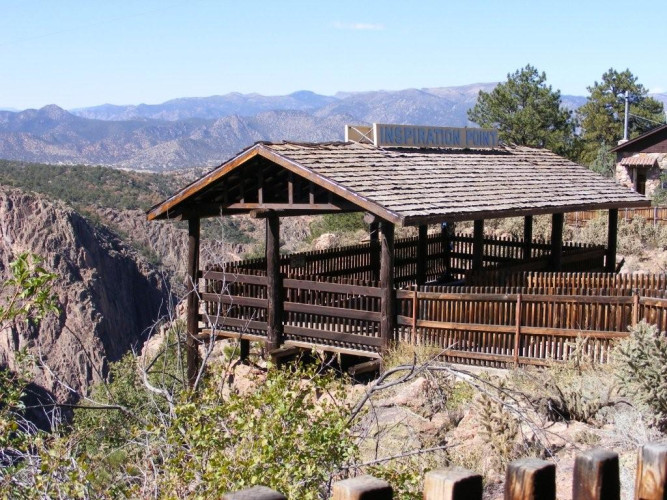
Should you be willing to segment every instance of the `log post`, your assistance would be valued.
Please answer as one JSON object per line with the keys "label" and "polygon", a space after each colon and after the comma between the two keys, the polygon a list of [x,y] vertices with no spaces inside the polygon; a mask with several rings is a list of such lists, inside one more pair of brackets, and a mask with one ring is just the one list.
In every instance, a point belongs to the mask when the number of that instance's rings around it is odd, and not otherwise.
{"label": "log post", "polygon": [[453,279],[453,275],[451,272],[451,249],[452,241],[451,237],[453,228],[452,223],[443,222],[441,226],[442,236],[442,246],[443,264],[445,280],[449,280]]}
{"label": "log post", "polygon": [[522,459],[513,462],[507,467],[504,496],[505,500],[556,500],[555,465],[552,463],[537,459]]}
{"label": "log post", "polygon": [[551,245],[550,266],[552,271],[560,271],[562,266],[563,233],[564,217],[564,213],[554,213],[552,216],[551,239]]}
{"label": "log post", "polygon": [[423,496],[424,500],[482,500],[483,487],[482,476],[468,470],[460,468],[452,468],[450,469],[439,469],[428,472],[425,477]]}
{"label": "log post", "polygon": [[532,255],[533,224],[533,216],[529,215],[524,217],[523,240],[523,251],[522,255],[524,262],[530,259]]}
{"label": "log post", "polygon": [[278,215],[274,212],[270,212],[267,216],[266,221],[266,254],[267,276],[267,297],[268,301],[267,314],[267,348],[269,352],[273,351],[279,348],[282,342],[283,290],[280,272],[279,238],[280,228],[280,220]]}
{"label": "log post", "polygon": [[371,280],[377,283],[380,279],[380,256],[379,233],[379,225],[377,221],[369,223],[370,251]]}
{"label": "log post", "polygon": [[390,500],[394,497],[392,488],[386,481],[378,479],[368,475],[364,475],[334,483],[332,500]]}
{"label": "log post", "polygon": [[285,496],[265,486],[256,486],[249,489],[244,490],[232,493],[228,493],[222,496],[222,500],[288,500]]}
{"label": "log post", "polygon": [[618,454],[602,449],[593,449],[577,455],[574,468],[572,488],[572,500],[620,500],[619,460]]}
{"label": "log post", "polygon": [[382,346],[385,351],[388,347],[393,337],[396,318],[395,317],[394,263],[394,225],[390,222],[382,220],[380,223],[380,232],[381,256],[380,268],[381,306],[380,335],[382,340]]}
{"label": "log post", "polygon": [[608,216],[608,236],[606,258],[605,267],[605,271],[611,273],[615,272],[616,268],[617,239],[618,223],[618,209],[610,209]]}
{"label": "log post", "polygon": [[517,297],[515,316],[515,327],[514,350],[514,359],[515,367],[518,368],[520,359],[521,337],[522,304],[522,294],[518,292]]}
{"label": "log post", "polygon": [[635,488],[635,498],[641,500],[662,500],[667,498],[667,446],[663,444],[651,443],[643,446],[639,452]]}
{"label": "log post", "polygon": [[475,220],[474,223],[473,246],[473,250],[472,271],[476,272],[482,269],[484,253],[484,220]]}
{"label": "log post", "polygon": [[187,312],[186,362],[187,366],[187,377],[188,383],[191,388],[194,386],[199,372],[200,364],[197,336],[199,332],[199,292],[198,287],[199,265],[200,241],[200,218],[192,218],[188,220],[188,264],[187,268],[188,276],[187,291],[188,289]]}
{"label": "log post", "polygon": [[419,287],[426,283],[428,255],[428,244],[427,235],[428,225],[420,225],[418,229],[417,259],[416,268],[416,282]]}

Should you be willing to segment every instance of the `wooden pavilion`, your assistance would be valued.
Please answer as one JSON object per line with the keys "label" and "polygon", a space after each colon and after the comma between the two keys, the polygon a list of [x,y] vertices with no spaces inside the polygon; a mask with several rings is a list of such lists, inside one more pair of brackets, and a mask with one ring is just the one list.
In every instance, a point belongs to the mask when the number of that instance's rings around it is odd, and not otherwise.
{"label": "wooden pavilion", "polygon": [[[422,285],[426,281],[427,225],[459,221],[474,221],[472,252],[472,270],[482,269],[484,219],[523,216],[524,220],[523,256],[527,260],[531,255],[533,215],[552,214],[552,233],[549,264],[552,270],[561,269],[563,246],[562,231],[565,212],[598,209],[609,209],[609,225],[605,269],[611,272],[615,267],[618,208],[648,206],[647,198],[547,150],[495,144],[491,147],[384,147],[373,144],[351,141],[313,144],[289,143],[256,143],[148,211],[148,220],[189,220],[188,270],[191,289],[188,302],[189,378],[196,376],[198,338],[201,318],[197,282],[204,276],[199,268],[200,218],[245,214],[266,219],[266,295],[262,303],[266,306],[265,341],[270,353],[283,345],[285,315],[283,281],[280,270],[279,233],[280,217],[364,211],[371,226],[371,238],[377,237],[379,292],[378,338],[373,344],[380,351],[388,345],[396,325],[396,311],[394,226],[418,226],[416,283]],[[318,335],[311,327],[310,335]]]}

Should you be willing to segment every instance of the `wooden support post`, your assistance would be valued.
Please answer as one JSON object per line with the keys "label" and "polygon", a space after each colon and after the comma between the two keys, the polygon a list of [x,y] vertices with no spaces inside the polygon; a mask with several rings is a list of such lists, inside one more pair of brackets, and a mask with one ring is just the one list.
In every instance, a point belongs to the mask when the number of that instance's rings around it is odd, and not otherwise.
{"label": "wooden support post", "polygon": [[377,282],[380,280],[380,256],[379,233],[379,223],[376,221],[370,223],[369,227],[370,247],[370,258],[371,276],[371,280]]}
{"label": "wooden support post", "polygon": [[550,257],[551,269],[553,271],[560,271],[562,266],[563,233],[564,217],[564,213],[554,213],[552,216],[551,241],[551,253]]}
{"label": "wooden support post", "polygon": [[442,245],[443,263],[443,267],[445,271],[445,279],[448,280],[453,279],[453,276],[451,272],[451,248],[452,242],[451,238],[452,228],[451,223],[444,222],[441,227],[442,233]]}
{"label": "wooden support post", "polygon": [[412,314],[411,337],[411,344],[416,346],[417,342],[417,336],[418,314],[418,301],[419,303],[418,291],[416,288],[413,292],[412,303]]}
{"label": "wooden support post", "polygon": [[577,455],[574,468],[572,490],[572,500],[620,500],[619,460],[618,454],[600,449],[594,449]]}
{"label": "wooden support post", "polygon": [[393,338],[396,320],[395,313],[394,267],[394,227],[393,223],[382,220],[380,223],[380,244],[381,248],[380,263],[381,310],[380,329],[380,334],[382,341],[382,347],[386,350],[389,346],[390,342]]}
{"label": "wooden support post", "polygon": [[257,486],[252,488],[232,493],[228,493],[222,496],[222,500],[287,500],[285,496],[265,486]]}
{"label": "wooden support post", "polygon": [[428,254],[428,241],[427,239],[428,225],[420,225],[418,229],[417,262],[416,263],[416,282],[418,286],[424,285],[426,282]]}
{"label": "wooden support post", "polygon": [[523,252],[522,256],[524,261],[526,261],[530,259],[532,255],[533,224],[533,215],[524,216],[523,246]]}
{"label": "wooden support post", "polygon": [[639,500],[662,500],[667,498],[667,445],[652,443],[643,446],[639,452],[635,486],[635,498]]}
{"label": "wooden support post", "polygon": [[640,297],[638,292],[636,289],[633,294],[632,314],[631,323],[633,327],[637,325],[639,321],[639,305],[640,305],[639,301]]}
{"label": "wooden support post", "polygon": [[450,469],[443,469],[433,470],[427,473],[425,477],[423,496],[423,500],[481,500],[483,491],[482,476],[468,470],[460,468],[454,468]]}
{"label": "wooden support post", "polygon": [[390,500],[394,497],[392,488],[387,482],[367,475],[341,481],[334,483],[332,500]]}
{"label": "wooden support post", "polygon": [[473,250],[472,271],[476,272],[483,268],[484,246],[484,220],[475,220],[474,223],[473,246]]}
{"label": "wooden support post", "polygon": [[240,339],[240,360],[243,361],[247,360],[249,356],[250,348],[250,340]]}
{"label": "wooden support post", "polygon": [[515,367],[518,368],[519,364],[520,352],[521,344],[520,340],[521,336],[522,305],[522,297],[521,293],[517,294],[517,299],[515,315],[515,326],[514,353],[514,359]]}
{"label": "wooden support post", "polygon": [[618,223],[618,209],[610,209],[608,216],[608,234],[607,249],[605,267],[605,272],[615,272],[616,268],[617,239]]}
{"label": "wooden support post", "polygon": [[555,466],[553,463],[537,459],[522,459],[513,462],[507,467],[504,496],[504,500],[556,500]]}
{"label": "wooden support post", "polygon": [[270,352],[279,348],[282,342],[283,290],[280,272],[279,238],[280,228],[280,220],[278,215],[274,213],[268,213],[266,220],[266,254],[267,276],[267,297],[268,301],[267,314],[267,348]]}
{"label": "wooden support post", "polygon": [[194,386],[199,372],[200,364],[197,336],[199,332],[199,292],[198,287],[199,265],[200,241],[200,218],[192,218],[188,220],[188,279],[187,287],[188,291],[187,310],[187,327],[186,350],[187,376],[188,383],[190,387]]}

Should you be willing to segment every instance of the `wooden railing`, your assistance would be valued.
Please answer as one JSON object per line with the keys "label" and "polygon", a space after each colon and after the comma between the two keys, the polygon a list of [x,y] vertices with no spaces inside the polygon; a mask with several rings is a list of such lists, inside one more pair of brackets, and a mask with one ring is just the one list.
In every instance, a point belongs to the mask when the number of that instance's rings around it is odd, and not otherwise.
{"label": "wooden railing", "polygon": [[[575,500],[621,500],[621,491],[619,457],[617,453],[601,449],[595,449],[580,453],[576,457],[571,483],[571,497]],[[504,500],[553,500],[557,499],[556,476],[556,465],[549,461],[528,458],[515,461],[508,466],[505,476]],[[481,500],[483,493],[483,477],[475,472],[460,468],[430,470],[425,476],[423,486],[423,499],[428,500]],[[639,449],[634,489],[634,498],[642,500],[662,500],[667,497],[667,446],[663,444],[648,444]],[[393,488],[388,482],[370,476],[361,476],[333,483],[331,500],[390,500],[394,498]],[[285,496],[266,487],[261,486],[222,496],[222,500],[286,500]]]}
{"label": "wooden railing", "polygon": [[[280,274],[296,276],[317,276],[366,280],[374,279],[374,271],[372,267],[371,242],[345,247],[283,255],[280,259]],[[490,269],[511,267],[513,271],[528,270],[544,270],[549,268],[550,242],[535,239],[531,245],[530,262],[524,262],[524,242],[518,239],[484,237],[483,267],[485,272]],[[600,270],[604,267],[604,247],[566,242],[563,246],[563,271]],[[418,236],[395,240],[395,284],[400,287],[415,284],[417,276],[417,254]],[[449,273],[453,279],[464,279],[472,270],[473,237],[459,234],[451,237]],[[444,240],[442,234],[430,234],[427,239],[426,281],[441,279],[446,270]],[[228,264],[226,269],[231,272],[251,272],[265,273],[267,263],[263,257]]]}
{"label": "wooden railing", "polygon": [[[667,207],[653,207],[651,208],[632,208],[620,209],[618,213],[619,220],[624,220],[628,222],[635,218],[641,218],[654,225],[661,224],[667,224]],[[593,219],[606,216],[608,212],[605,210],[601,211],[588,211],[570,212],[565,214],[565,222],[571,225],[580,226]]]}

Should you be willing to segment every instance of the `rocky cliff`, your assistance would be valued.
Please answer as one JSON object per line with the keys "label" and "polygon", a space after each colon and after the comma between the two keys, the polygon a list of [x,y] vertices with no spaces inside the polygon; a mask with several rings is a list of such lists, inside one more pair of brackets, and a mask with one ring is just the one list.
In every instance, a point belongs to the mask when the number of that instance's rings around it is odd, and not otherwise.
{"label": "rocky cliff", "polygon": [[107,362],[116,360],[133,347],[139,348],[145,339],[147,333],[169,302],[168,286],[165,278],[134,250],[103,226],[96,226],[70,208],[40,196],[0,186],[0,278],[4,280],[7,276],[9,262],[19,253],[27,251],[43,256],[45,268],[59,275],[52,290],[57,295],[60,311],[57,316],[47,318],[37,327],[20,324],[4,328],[0,333],[0,366],[14,367],[16,350],[25,348],[49,367],[35,372],[35,382],[55,395],[59,401],[72,401],[74,397],[57,378],[74,389],[83,392],[106,372]]}

